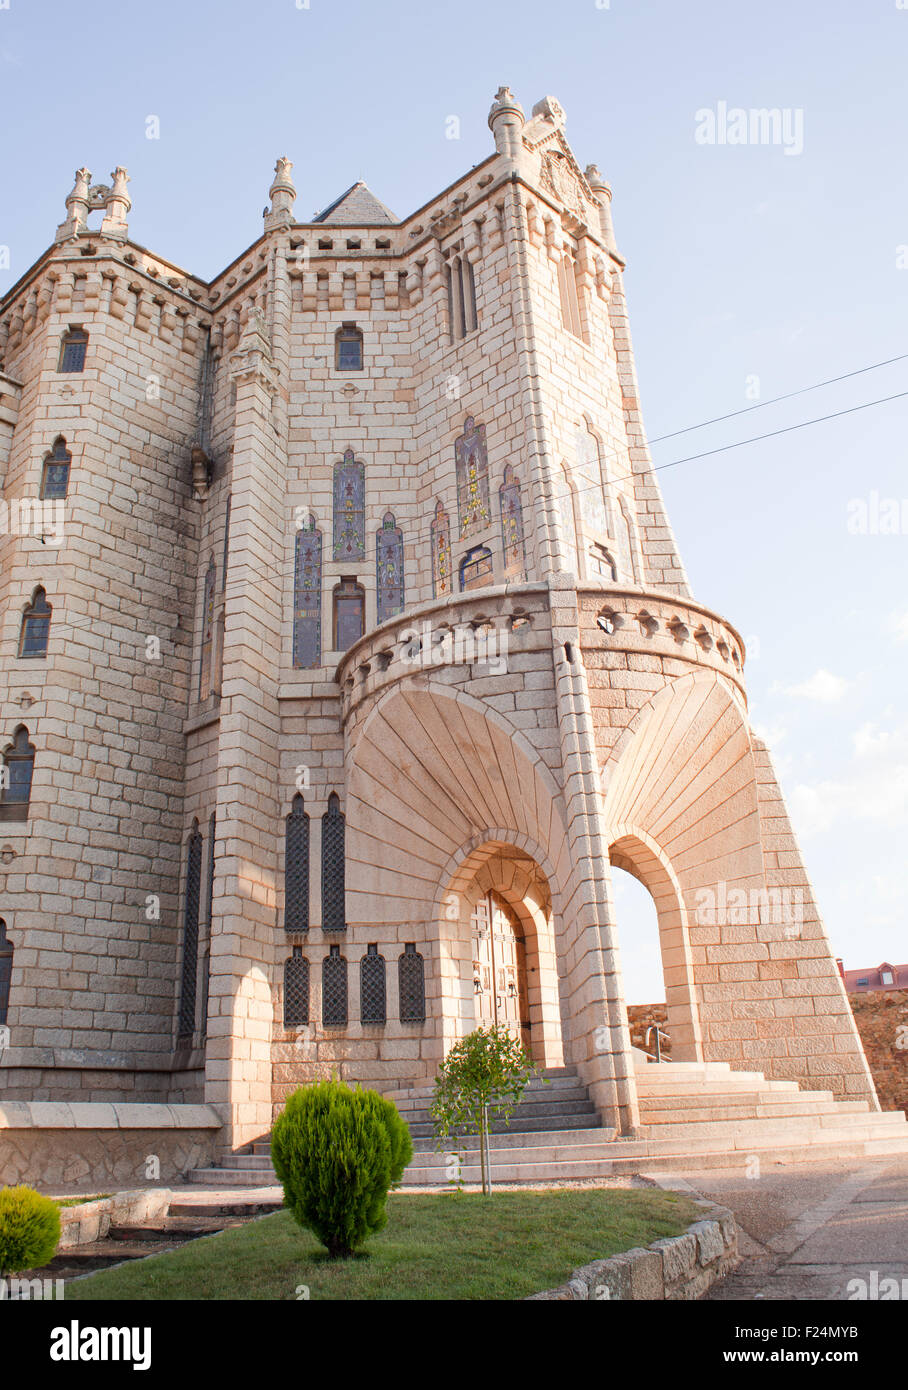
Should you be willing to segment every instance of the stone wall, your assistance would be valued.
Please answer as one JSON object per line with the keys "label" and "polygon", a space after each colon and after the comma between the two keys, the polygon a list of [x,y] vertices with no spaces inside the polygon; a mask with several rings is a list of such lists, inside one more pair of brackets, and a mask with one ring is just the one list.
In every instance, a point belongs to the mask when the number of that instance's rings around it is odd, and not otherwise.
{"label": "stone wall", "polygon": [[533,1295],[527,1300],[564,1301],[689,1301],[701,1298],[714,1283],[735,1268],[739,1261],[737,1227],[732,1211],[707,1201],[697,1201],[697,1205],[703,1208],[703,1216],[679,1236],[657,1240],[645,1248],[635,1248],[622,1254],[588,1264],[573,1271],[571,1279],[561,1286]]}
{"label": "stone wall", "polygon": [[10,1102],[0,1104],[0,1182],[11,1186],[20,1182],[59,1195],[109,1188],[152,1187],[182,1179],[195,1168],[211,1166],[218,1149],[221,1118],[210,1105],[183,1105]]}
{"label": "stone wall", "polygon": [[908,989],[849,994],[849,1000],[883,1110],[908,1110]]}

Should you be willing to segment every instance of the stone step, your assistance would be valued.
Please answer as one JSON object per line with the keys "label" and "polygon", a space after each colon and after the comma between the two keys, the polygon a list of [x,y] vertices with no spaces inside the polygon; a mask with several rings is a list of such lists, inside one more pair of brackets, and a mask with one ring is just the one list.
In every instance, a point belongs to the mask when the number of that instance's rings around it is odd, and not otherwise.
{"label": "stone step", "polygon": [[[567,1134],[551,1132],[545,1136],[546,1143],[536,1142],[544,1136],[522,1136],[528,1141],[523,1144],[510,1144],[508,1149],[521,1149],[520,1161],[547,1161],[554,1152],[589,1161],[631,1156],[654,1156],[683,1153],[698,1158],[700,1154],[721,1149],[742,1154],[781,1146],[788,1148],[796,1146],[803,1152],[804,1144],[839,1142],[894,1142],[902,1144],[908,1153],[908,1130],[870,1123],[860,1126],[826,1127],[760,1123],[750,1133],[737,1125],[711,1127],[722,1133],[704,1133],[708,1126],[692,1126],[682,1135],[667,1135],[661,1127],[655,1135],[644,1131],[634,1140],[603,1139],[580,1147],[568,1141]],[[418,1151],[418,1166],[443,1168],[447,1160],[445,1154],[433,1151]],[[490,1145],[493,1159],[503,1151],[496,1139]],[[476,1149],[475,1141],[463,1150],[468,1158]]]}
{"label": "stone step", "polygon": [[[543,1101],[549,1098],[559,1101],[570,1100],[588,1100],[588,1089],[575,1077],[556,1078],[549,1085],[538,1082],[530,1082],[524,1092],[520,1104]],[[405,1116],[414,1110],[427,1110],[434,1096],[434,1090],[424,1092],[412,1093],[399,1097],[385,1097],[393,1100],[399,1112]]]}
{"label": "stone step", "polygon": [[656,1074],[635,1073],[635,1081],[639,1092],[664,1090],[693,1091],[703,1088],[715,1089],[760,1088],[791,1091],[801,1089],[796,1081],[767,1079],[762,1073],[751,1073],[741,1072],[722,1075],[684,1076],[675,1074],[664,1068],[660,1068]]}
{"label": "stone step", "polygon": [[[676,1137],[644,1135],[633,1141],[599,1138],[589,1131],[582,1137],[575,1132],[549,1132],[544,1144],[531,1142],[540,1136],[496,1136],[491,1143],[492,1170],[495,1181],[534,1182],[591,1178],[661,1169],[678,1171],[738,1167],[753,1153],[765,1163],[788,1164],[903,1154],[908,1154],[908,1129],[900,1112],[882,1112],[891,1118],[880,1121],[879,1116],[860,1124],[815,1126],[803,1131],[765,1121],[756,1127],[757,1133],[742,1133],[742,1126],[726,1126],[726,1135],[690,1135],[704,1127],[690,1126],[681,1143]],[[274,1174],[267,1160],[251,1166],[249,1156],[229,1155],[237,1162],[228,1167],[195,1170],[190,1176],[191,1183],[213,1187],[260,1187],[274,1185]],[[418,1152],[403,1178],[406,1185],[444,1185],[448,1159],[444,1153]],[[474,1150],[467,1150],[461,1176],[465,1182],[479,1182],[479,1166]]]}
{"label": "stone step", "polygon": [[[490,1135],[490,1150],[497,1151],[516,1148],[536,1148],[542,1146],[549,1140],[573,1151],[581,1148],[588,1149],[617,1142],[614,1129],[609,1128],[587,1129],[562,1129],[558,1130],[496,1133]],[[475,1148],[477,1143],[476,1136],[466,1136],[460,1139],[453,1138],[446,1146],[444,1152]],[[414,1142],[414,1153],[437,1152],[433,1138],[417,1138]]]}
{"label": "stone step", "polygon": [[[603,1129],[602,1121],[598,1112],[579,1115],[569,1114],[565,1115],[548,1113],[539,1116],[521,1117],[516,1111],[509,1124],[502,1120],[493,1122],[490,1126],[490,1134],[497,1135],[511,1133],[545,1133],[561,1129],[568,1129],[590,1131],[601,1133]],[[420,1123],[413,1122],[408,1125],[413,1140],[424,1139],[434,1135],[434,1127],[430,1122]],[[454,1136],[455,1142],[459,1136]]]}
{"label": "stone step", "polygon": [[[564,1098],[546,1097],[521,1101],[512,1111],[512,1115],[536,1116],[545,1114],[558,1115],[591,1113],[595,1108],[585,1090]],[[429,1109],[421,1108],[399,1112],[408,1123],[429,1121]]]}
{"label": "stone step", "polygon": [[[521,1182],[530,1184],[634,1175],[651,1171],[708,1171],[742,1167],[742,1153],[722,1149],[698,1154],[693,1162],[688,1155],[678,1152],[649,1157],[634,1156],[604,1160],[575,1160],[568,1164],[551,1162],[492,1164],[492,1178],[495,1183]],[[809,1163],[882,1157],[895,1153],[908,1153],[908,1144],[899,1147],[891,1142],[883,1145],[857,1142],[823,1144],[812,1146],[808,1157],[802,1147],[780,1146],[760,1154],[763,1165],[800,1166]],[[410,1167],[403,1180],[407,1186],[451,1186],[451,1183],[439,1183],[436,1171]],[[479,1184],[480,1168],[478,1164],[463,1166],[460,1176],[463,1182]]]}
{"label": "stone step", "polygon": [[[546,1068],[532,1078],[528,1084],[530,1087],[543,1085],[540,1076],[548,1078],[553,1085],[566,1084],[579,1084],[577,1068],[572,1066],[557,1068]],[[412,1097],[431,1097],[434,1093],[434,1087],[429,1085],[419,1087],[391,1090],[382,1092],[383,1096],[396,1102]]]}
{"label": "stone step", "polygon": [[863,1100],[838,1102],[830,1091],[803,1091],[799,1090],[778,1092],[765,1087],[742,1089],[726,1089],[715,1092],[686,1092],[674,1091],[640,1095],[639,1099],[641,1107],[656,1109],[674,1106],[678,1108],[693,1108],[718,1104],[741,1105],[752,1103],[779,1105],[786,1105],[799,1103],[869,1107],[869,1102]]}
{"label": "stone step", "polygon": [[646,1125],[723,1120],[769,1119],[826,1114],[870,1114],[869,1104],[863,1102],[845,1103],[839,1108],[831,1101],[769,1096],[753,1097],[746,1098],[717,1097],[707,1103],[691,1098],[680,1098],[676,1101],[661,1101],[656,1105],[646,1103],[640,1105],[640,1121]]}

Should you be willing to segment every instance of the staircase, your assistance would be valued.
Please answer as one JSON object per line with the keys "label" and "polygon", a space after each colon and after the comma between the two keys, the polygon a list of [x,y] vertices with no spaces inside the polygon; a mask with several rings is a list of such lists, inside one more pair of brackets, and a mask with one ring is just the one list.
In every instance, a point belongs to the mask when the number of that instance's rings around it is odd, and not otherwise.
{"label": "staircase", "polygon": [[[836,1101],[829,1091],[801,1090],[795,1081],[767,1080],[761,1072],[732,1071],[727,1063],[650,1063],[637,1053],[636,1073],[641,1125],[636,1139],[616,1139],[614,1130],[605,1127],[574,1067],[551,1069],[530,1081],[508,1124],[494,1123],[490,1139],[492,1177],[495,1182],[547,1182],[558,1179],[593,1179],[666,1169],[678,1171],[740,1167],[755,1156],[765,1165],[908,1154],[908,1123],[902,1111],[874,1112],[867,1101]],[[448,1156],[435,1151],[428,1111],[432,1090],[428,1087],[389,1094],[410,1127],[415,1153],[403,1181],[410,1186],[448,1185]],[[258,1187],[276,1184],[267,1137],[242,1153],[223,1152],[220,1167],[194,1170],[189,1181],[217,1187]],[[460,1175],[466,1183],[479,1183],[480,1169],[476,1139],[450,1142],[450,1152],[462,1144],[464,1160]]]}

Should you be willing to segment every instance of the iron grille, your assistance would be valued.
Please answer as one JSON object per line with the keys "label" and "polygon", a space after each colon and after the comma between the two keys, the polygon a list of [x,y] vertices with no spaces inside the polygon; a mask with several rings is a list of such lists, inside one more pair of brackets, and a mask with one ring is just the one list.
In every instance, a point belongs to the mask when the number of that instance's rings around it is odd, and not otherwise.
{"label": "iron grille", "polygon": [[309,931],[309,854],[310,834],[309,815],[305,812],[302,795],[297,794],[293,800],[291,811],[286,820],[285,845],[285,899],[284,928],[287,933],[299,933]]}
{"label": "iron grille", "polygon": [[384,958],[379,954],[375,945],[369,945],[360,965],[360,1018],[362,1024],[384,1024],[386,1020],[386,970]]}
{"label": "iron grille", "polygon": [[347,960],[340,955],[340,946],[331,946],[329,956],[323,959],[322,972],[322,1020],[324,1026],[346,1026],[348,1010],[347,1001]]}
{"label": "iron grille", "polygon": [[13,960],[13,944],[7,939],[5,922],[0,918],[0,1025],[5,1024],[7,1020]]}
{"label": "iron grille", "polygon": [[400,955],[398,964],[399,980],[400,1022],[424,1022],[426,1017],[425,996],[425,976],[423,956],[415,951],[415,945],[411,943],[405,946],[404,953]]}
{"label": "iron grille", "polygon": [[301,948],[295,946],[292,956],[284,962],[284,1028],[290,1028],[308,1025],[309,1012],[310,973],[308,959],[302,955]]}
{"label": "iron grille", "polygon": [[180,998],[178,1020],[178,1035],[180,1039],[191,1038],[194,1031],[197,981],[199,914],[200,908],[201,870],[203,838],[196,824],[188,843],[184,917],[184,935]]}
{"label": "iron grille", "polygon": [[206,921],[208,940],[203,969],[201,974],[202,988],[200,1015],[200,1036],[203,1040],[207,1035],[211,956],[212,952],[213,924],[212,916],[215,861],[215,844],[216,814],[212,813],[209,820],[209,842],[206,905]]}
{"label": "iron grille", "polygon": [[340,809],[339,799],[335,793],[329,798],[328,809],[322,819],[322,927],[324,931],[341,931],[345,929],[345,818]]}

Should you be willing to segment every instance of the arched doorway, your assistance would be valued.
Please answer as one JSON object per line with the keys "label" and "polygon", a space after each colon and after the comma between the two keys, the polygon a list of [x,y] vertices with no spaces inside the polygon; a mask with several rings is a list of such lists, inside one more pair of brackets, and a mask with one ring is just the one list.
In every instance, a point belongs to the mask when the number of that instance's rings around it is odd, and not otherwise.
{"label": "arched doorway", "polygon": [[[688,918],[679,884],[667,861],[651,838],[641,832],[624,834],[611,845],[609,853],[610,866],[623,870],[638,880],[651,896],[657,916],[667,1018],[667,1031],[671,1040],[671,1054],[674,1061],[702,1061],[702,1046],[698,1004],[694,980]],[[645,1000],[640,1003],[658,1003],[660,1000]]]}
{"label": "arched doorway", "polygon": [[470,917],[475,1020],[478,1027],[500,1026],[508,1029],[523,1045],[528,1054],[532,1055],[531,1026],[527,977],[526,944],[523,928],[518,918],[498,892],[487,891],[477,899]]}
{"label": "arched doorway", "polygon": [[476,1027],[498,1024],[511,1030],[538,1067],[564,1066],[563,1026],[551,888],[546,873],[530,854],[502,841],[487,840],[469,852],[454,871],[440,897],[439,936],[442,965],[443,1050]]}

